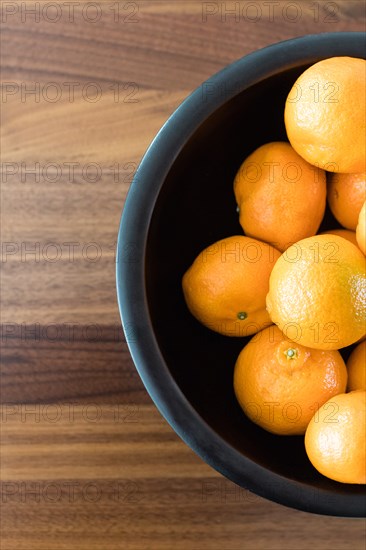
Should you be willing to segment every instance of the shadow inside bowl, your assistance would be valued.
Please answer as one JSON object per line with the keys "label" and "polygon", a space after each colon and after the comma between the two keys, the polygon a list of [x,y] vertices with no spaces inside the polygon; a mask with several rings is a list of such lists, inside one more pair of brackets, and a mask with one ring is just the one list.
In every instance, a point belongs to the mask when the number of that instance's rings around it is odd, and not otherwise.
{"label": "shadow inside bowl", "polygon": [[[287,140],[283,118],[285,100],[295,80],[309,65],[303,65],[268,78],[238,94],[202,123],[180,152],[169,172],[156,202],[150,226],[146,251],[146,288],[150,314],[158,344],[171,374],[189,402],[202,418],[229,444],[247,457],[271,471],[290,479],[327,489],[339,494],[362,493],[364,487],[339,484],[321,476],[312,466],[306,456],[303,437],[283,437],[270,434],[248,420],[237,403],[233,389],[233,370],[237,356],[249,338],[225,337],[207,329],[194,319],[186,307],[181,287],[182,276],[202,249],[220,239],[241,233],[233,190],[234,176],[244,158],[260,145],[270,141]],[[340,226],[327,209],[321,230],[332,229]]]}

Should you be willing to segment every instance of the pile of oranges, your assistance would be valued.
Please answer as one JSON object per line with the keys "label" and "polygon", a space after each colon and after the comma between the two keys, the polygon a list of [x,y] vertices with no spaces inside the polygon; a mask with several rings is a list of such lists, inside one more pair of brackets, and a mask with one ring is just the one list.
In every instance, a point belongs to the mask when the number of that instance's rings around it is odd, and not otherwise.
{"label": "pile of oranges", "polygon": [[[305,450],[313,466],[325,476],[342,483],[366,483],[366,215],[366,60],[348,57],[333,57],[316,63],[303,72],[294,84],[284,105],[284,118],[288,141],[263,144],[244,160],[235,177],[234,190],[243,234],[222,239],[203,250],[183,276],[182,285],[187,306],[193,315],[208,328],[228,336],[252,336],[239,355],[234,368],[233,382],[236,398],[247,417],[266,431],[281,435],[304,435]],[[319,234],[327,203],[334,217],[342,227]]]}

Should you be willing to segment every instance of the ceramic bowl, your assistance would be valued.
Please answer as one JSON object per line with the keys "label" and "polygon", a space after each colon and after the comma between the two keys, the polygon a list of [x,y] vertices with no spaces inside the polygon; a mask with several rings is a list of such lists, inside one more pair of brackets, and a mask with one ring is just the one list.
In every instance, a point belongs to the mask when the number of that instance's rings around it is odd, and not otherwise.
{"label": "ceramic bowl", "polygon": [[[204,327],[193,318],[185,305],[181,285],[182,276],[200,251],[221,238],[242,233],[238,220],[232,185],[235,174],[244,158],[260,145],[270,141],[286,139],[283,115],[285,99],[297,77],[308,67],[319,60],[334,56],[365,57],[365,34],[344,32],[311,35],[275,44],[245,56],[207,80],[182,103],[157,134],[139,166],[127,197],[119,229],[117,259],[117,292],[123,327],[134,362],[147,390],[161,413],[181,438],[205,461],[235,483],[263,497],[294,508],[321,514],[355,517],[365,515],[365,487],[334,482],[316,471],[306,456],[303,436],[281,437],[266,432],[247,419],[236,401],[233,389],[233,368],[238,355],[248,339],[222,336]],[[339,226],[327,211],[321,230]]]}

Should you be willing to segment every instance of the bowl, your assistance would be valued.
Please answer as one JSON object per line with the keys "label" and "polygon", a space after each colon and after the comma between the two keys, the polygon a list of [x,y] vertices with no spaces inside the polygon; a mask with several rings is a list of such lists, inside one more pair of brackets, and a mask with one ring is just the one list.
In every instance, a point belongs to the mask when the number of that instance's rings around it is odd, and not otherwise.
{"label": "bowl", "polygon": [[[222,336],[206,328],[193,318],[186,307],[181,287],[182,275],[202,249],[222,238],[241,233],[232,186],[235,174],[244,158],[264,142],[286,139],[283,115],[285,99],[297,77],[309,66],[322,59],[334,56],[365,57],[365,34],[345,32],[310,35],[278,43],[252,53],[231,64],[205,82],[181,104],[160,130],[147,151],[134,177],[124,207],[118,236],[116,269],[118,301],[125,335],[134,363],[148,392],[161,413],[180,437],[206,462],[233,482],[263,497],[290,507],[319,514],[353,517],[363,517],[366,511],[365,486],[338,483],[323,476],[314,469],[306,455],[302,436],[277,436],[263,430],[247,419],[236,401],[233,389],[233,368],[238,354],[249,339]],[[340,226],[327,211],[321,230]]]}

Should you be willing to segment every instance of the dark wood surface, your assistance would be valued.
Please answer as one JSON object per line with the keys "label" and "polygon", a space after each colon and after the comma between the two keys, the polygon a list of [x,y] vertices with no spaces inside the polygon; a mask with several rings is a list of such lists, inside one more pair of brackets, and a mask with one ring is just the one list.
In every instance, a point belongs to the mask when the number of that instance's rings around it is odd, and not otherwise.
{"label": "dark wood surface", "polygon": [[[115,243],[123,203],[136,166],[154,135],[179,103],[201,82],[233,60],[270,43],[304,34],[331,31],[365,30],[365,5],[363,1],[270,2],[227,2],[173,1],[97,2],[93,6],[83,0],[66,6],[63,2],[2,2],[1,195],[1,291],[2,397],[1,438],[1,550],[32,550],[249,549],[360,550],[365,548],[365,521],[352,519],[326,518],[291,510],[251,494],[227,481],[199,459],[176,435],[155,409],[133,366],[120,325],[115,292]],[[237,16],[227,13],[234,8]]]}

